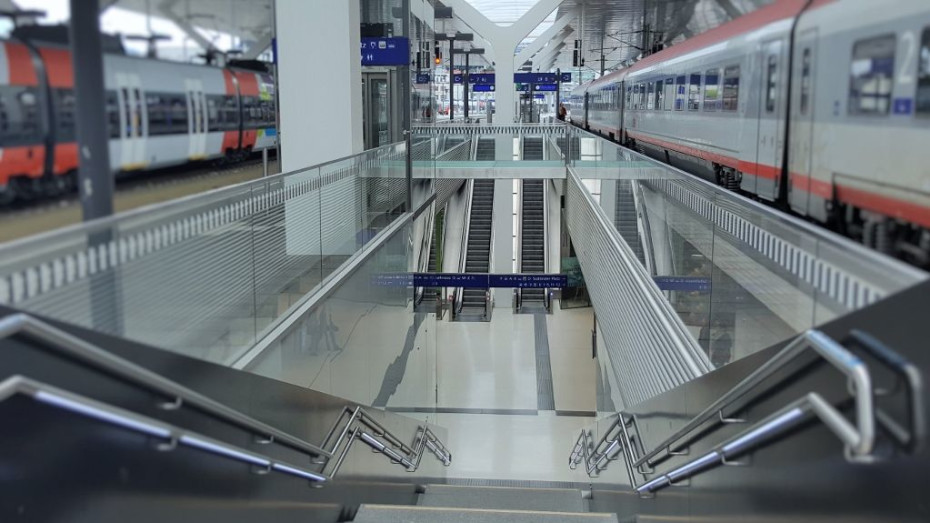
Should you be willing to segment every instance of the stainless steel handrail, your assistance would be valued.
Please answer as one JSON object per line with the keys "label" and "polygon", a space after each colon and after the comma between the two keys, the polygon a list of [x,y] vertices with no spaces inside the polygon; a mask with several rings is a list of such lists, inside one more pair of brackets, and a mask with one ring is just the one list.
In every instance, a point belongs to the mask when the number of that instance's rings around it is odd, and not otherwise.
{"label": "stainless steel handrail", "polygon": [[[516,219],[517,234],[518,242],[515,249],[516,266],[514,272],[518,273],[522,271],[522,258],[523,232],[524,194],[524,187],[525,179],[519,185],[518,203],[519,207]],[[522,288],[516,288],[515,291],[518,296],[518,312],[522,307]],[[493,221],[492,228],[493,230]]]}
{"label": "stainless steel handrail", "polygon": [[[330,472],[330,476],[335,477],[350,449],[354,441],[360,440],[389,458],[393,462],[401,464],[410,472],[416,471],[420,464],[424,449],[428,449],[446,466],[451,465],[452,455],[430,429],[427,425],[419,427],[414,437],[415,441],[412,446],[408,446],[374,419],[361,407],[350,408],[345,407],[324,440],[322,447],[326,447],[333,441],[329,452],[338,456]],[[343,427],[334,441],[333,437],[340,426]]]}
{"label": "stainless steel handrail", "polygon": [[665,450],[673,452],[680,449],[674,445],[686,435],[710,419],[723,417],[723,410],[792,361],[800,354],[809,348],[847,375],[856,390],[856,411],[861,440],[852,450],[854,454],[869,454],[875,437],[871,381],[866,364],[827,335],[815,329],[810,329],[798,337],[773,357],[696,416],[692,420],[634,463],[634,466],[651,465],[650,460]]}
{"label": "stainless steel handrail", "polygon": [[[821,420],[844,444],[844,452],[848,460],[856,462],[872,461],[871,453],[874,447],[876,415],[874,407],[871,377],[868,368],[864,362],[821,331],[809,330],[797,338],[761,367],[740,382],[674,434],[650,451],[638,457],[626,428],[628,423],[621,412],[596,445],[592,445],[590,433],[584,429],[576,441],[569,459],[570,468],[575,468],[583,459],[588,475],[596,475],[623,451],[631,486],[640,494],[653,492],[728,461],[765,444],[814,416]],[[774,373],[793,361],[807,348],[811,348],[821,357],[845,374],[851,385],[855,403],[856,424],[850,423],[841,412],[816,393],[808,393],[737,435],[714,447],[711,451],[651,480],[641,483],[635,479],[634,467],[644,476],[653,472],[644,468],[656,464],[650,460],[664,450],[668,456],[685,454],[683,445],[675,445],[685,436],[708,421],[717,420],[718,424],[734,422],[725,417],[724,411]],[[635,424],[635,416],[630,419]]]}
{"label": "stainless steel handrail", "polygon": [[180,445],[185,446],[252,465],[257,473],[265,473],[275,471],[307,479],[315,483],[325,482],[331,477],[233,445],[145,416],[19,375],[14,375],[0,382],[0,403],[18,394],[23,394],[37,402],[89,418],[109,423],[116,426],[159,439],[166,442],[155,447],[161,451],[170,451]]}
{"label": "stainless steel handrail", "polygon": [[[371,446],[380,436],[406,453],[406,458],[396,460],[415,472],[424,448],[430,449],[447,467],[451,462],[451,454],[427,426],[418,427],[414,448],[408,447],[359,407],[353,410],[345,407],[320,447],[268,425],[166,378],[93,345],[43,321],[22,313],[16,313],[0,319],[0,340],[14,336],[25,336],[74,360],[106,372],[133,384],[165,396],[172,400],[159,405],[166,410],[175,410],[186,404],[219,419],[250,431],[266,443],[275,442],[310,455],[315,463],[328,466],[349,430]],[[14,376],[0,383],[0,402],[17,393],[25,394],[41,402],[130,429],[168,439],[172,447],[179,443],[283,472],[319,481],[334,477],[346,456],[351,444],[345,446],[329,476],[274,460],[241,448],[214,440],[135,413],[20,376]],[[351,414],[333,448],[326,451],[327,445],[347,412]],[[351,426],[356,419],[375,432],[374,436]],[[397,452],[384,444],[380,451],[393,459]],[[416,465],[411,467],[414,458]]]}
{"label": "stainless steel handrail", "polygon": [[39,342],[46,348],[80,362],[110,373],[134,384],[165,396],[169,401],[165,403],[165,408],[177,408],[185,403],[212,416],[240,427],[314,457],[332,457],[332,454],[319,447],[253,418],[173,381],[93,345],[43,321],[22,313],[16,313],[0,319],[0,339],[18,335],[27,337]]}
{"label": "stainless steel handrail", "polygon": [[[550,274],[550,267],[548,262],[549,258],[549,205],[548,201],[549,185],[549,180],[543,180],[543,269],[546,274]],[[547,312],[551,312],[550,288],[543,289],[544,305]]]}

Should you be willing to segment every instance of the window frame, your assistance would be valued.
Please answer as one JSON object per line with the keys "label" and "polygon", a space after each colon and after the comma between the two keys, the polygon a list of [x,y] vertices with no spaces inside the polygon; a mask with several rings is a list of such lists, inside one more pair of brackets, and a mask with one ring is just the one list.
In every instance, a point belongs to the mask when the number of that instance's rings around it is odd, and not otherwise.
{"label": "window frame", "polygon": [[[893,94],[895,82],[896,60],[898,39],[896,33],[886,33],[881,35],[865,37],[854,41],[850,52],[849,81],[847,111],[847,116],[878,117],[885,117],[890,116],[892,112]],[[861,92],[861,87],[857,88],[857,81],[867,76],[857,75],[855,70],[864,60],[869,59],[870,73],[874,72],[876,58],[882,58],[885,66],[890,64],[891,69],[887,76],[884,80],[876,75],[867,78],[878,78],[877,92],[865,94]],[[865,47],[868,51],[867,45],[877,45],[883,40],[891,43],[887,46],[891,52],[890,56],[872,56],[857,58],[859,54],[858,49]],[[875,109],[863,108],[862,102],[863,98],[875,99]],[[883,87],[887,87],[887,91],[879,92]],[[882,111],[881,103],[884,99],[885,103]]]}
{"label": "window frame", "polygon": [[[706,70],[704,76],[704,87],[702,99],[703,107],[703,111],[708,112],[716,112],[720,110],[720,106],[722,90],[720,81],[722,77],[720,67]],[[713,98],[708,98],[708,93],[711,86],[715,89]],[[714,78],[715,82],[711,85],[710,78]]]}
{"label": "window frame", "polygon": [[721,101],[721,110],[724,112],[738,112],[740,97],[739,99],[741,69],[740,65],[736,64],[724,67],[723,72],[723,85]]}

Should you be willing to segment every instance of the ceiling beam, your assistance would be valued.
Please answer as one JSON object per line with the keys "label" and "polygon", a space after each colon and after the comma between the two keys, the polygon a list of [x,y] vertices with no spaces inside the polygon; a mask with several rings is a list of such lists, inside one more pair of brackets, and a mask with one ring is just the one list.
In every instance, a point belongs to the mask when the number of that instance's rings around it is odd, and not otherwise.
{"label": "ceiling beam", "polygon": [[206,51],[216,50],[214,44],[193,27],[188,20],[178,15],[173,11],[173,7],[177,4],[179,0],[164,0],[160,5],[158,9],[161,14],[174,23],[190,38]]}
{"label": "ceiling beam", "polygon": [[516,55],[515,64],[521,64],[528,61],[550,43],[554,43],[556,36],[562,32],[577,16],[579,10],[573,9],[559,18],[548,28]]}

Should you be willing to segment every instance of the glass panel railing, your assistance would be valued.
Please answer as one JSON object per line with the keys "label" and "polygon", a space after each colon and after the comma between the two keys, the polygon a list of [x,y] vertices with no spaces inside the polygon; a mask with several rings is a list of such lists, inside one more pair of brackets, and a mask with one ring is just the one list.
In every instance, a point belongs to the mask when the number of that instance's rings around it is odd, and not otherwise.
{"label": "glass panel railing", "polygon": [[313,292],[340,266],[406,210],[407,199],[406,144],[400,142],[319,166],[269,177],[77,225],[0,246],[0,303],[211,361],[228,364],[236,360],[284,318],[307,295]]}
{"label": "glass panel railing", "polygon": [[723,365],[874,302],[926,278],[926,273],[809,223],[746,198],[650,158],[580,130],[572,130],[579,153],[569,161],[609,221],[613,222],[620,236],[633,248],[688,328],[716,366]]}

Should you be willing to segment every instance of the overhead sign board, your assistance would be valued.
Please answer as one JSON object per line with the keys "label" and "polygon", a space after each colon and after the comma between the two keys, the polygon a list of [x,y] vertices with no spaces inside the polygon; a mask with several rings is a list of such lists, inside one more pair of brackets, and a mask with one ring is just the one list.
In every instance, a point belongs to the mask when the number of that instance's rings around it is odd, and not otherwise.
{"label": "overhead sign board", "polygon": [[372,275],[371,282],[374,286],[407,287],[411,286],[424,287],[437,287],[488,288],[563,288],[568,286],[567,275],[561,274],[493,274],[440,273],[388,273]]}
{"label": "overhead sign board", "polygon": [[485,84],[495,84],[495,73],[477,73],[469,75],[469,83],[478,85]]}
{"label": "overhead sign board", "polygon": [[420,73],[416,75],[416,84],[429,84],[430,82],[430,74],[428,73]]}
{"label": "overhead sign board", "polygon": [[533,90],[539,92],[553,92],[558,91],[558,84],[554,83],[549,84],[546,83],[542,84],[536,84],[533,86]]}
{"label": "overhead sign board", "polygon": [[409,39],[405,37],[375,38],[366,38],[361,39],[361,57],[363,66],[400,66],[407,65],[410,60]]}
{"label": "overhead sign board", "polygon": [[514,83],[531,83],[535,84],[554,83],[558,82],[558,76],[554,73],[514,73]]}
{"label": "overhead sign board", "polygon": [[453,83],[456,84],[462,84],[464,75],[462,74],[454,74],[452,75]]}
{"label": "overhead sign board", "polygon": [[472,92],[495,92],[495,84],[475,84],[472,88]]}
{"label": "overhead sign board", "polygon": [[567,83],[572,81],[572,73],[568,72],[562,72],[561,75],[560,81],[564,83]]}

